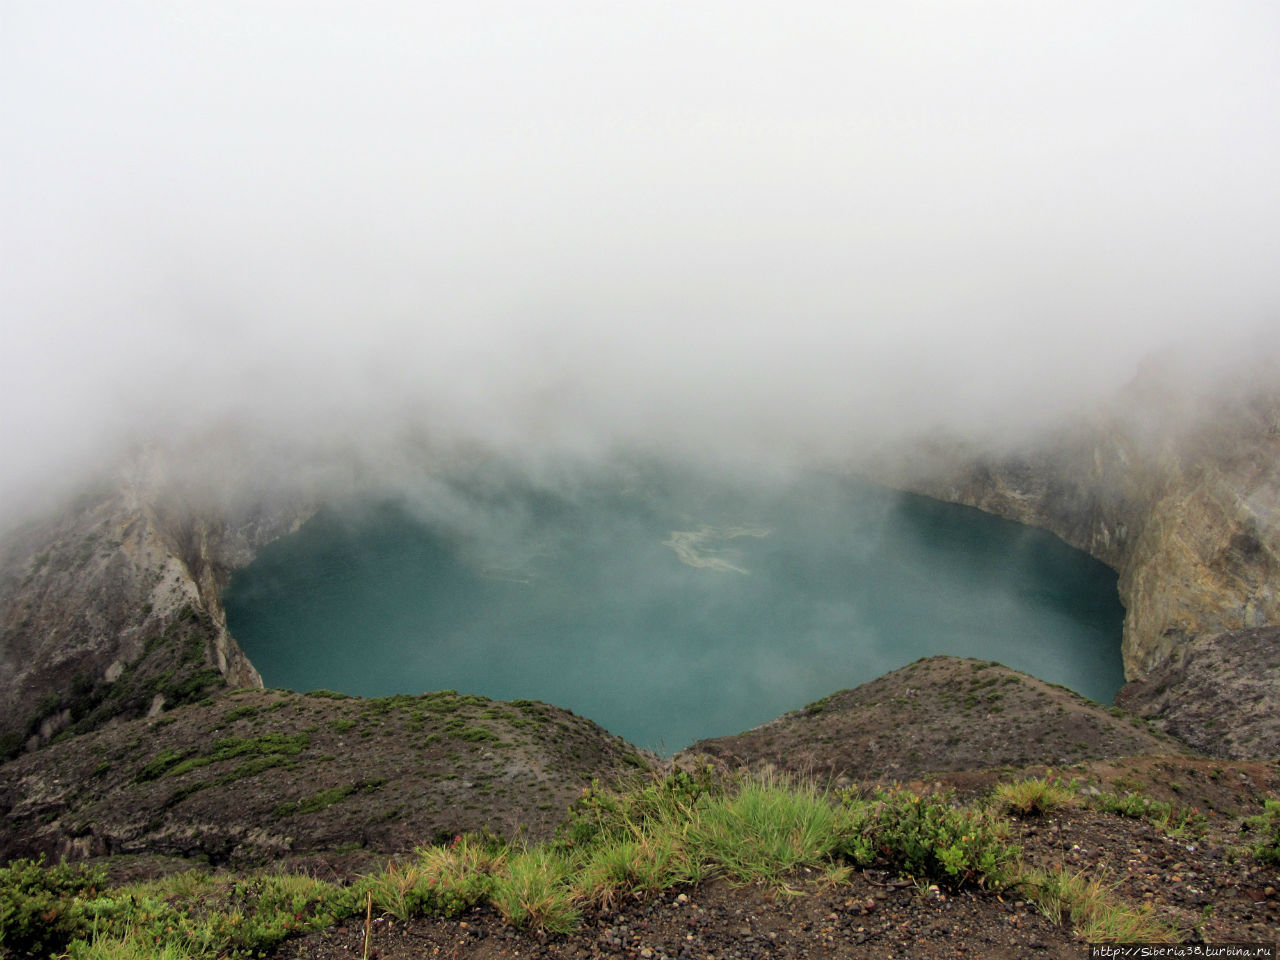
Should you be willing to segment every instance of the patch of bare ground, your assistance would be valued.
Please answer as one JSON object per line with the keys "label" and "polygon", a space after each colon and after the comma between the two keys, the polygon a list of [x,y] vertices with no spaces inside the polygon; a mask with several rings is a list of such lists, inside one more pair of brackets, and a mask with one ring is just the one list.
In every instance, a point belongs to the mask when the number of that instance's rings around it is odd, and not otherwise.
{"label": "patch of bare ground", "polygon": [[[838,885],[823,884],[802,875],[785,891],[759,886],[736,887],[720,881],[619,904],[614,910],[588,917],[582,931],[568,936],[541,936],[509,928],[491,911],[477,910],[460,919],[395,922],[379,918],[373,925],[371,956],[386,960],[439,956],[507,960],[519,957],[564,960],[610,957],[692,960],[743,958],[916,958],[934,960],[964,956],[979,958],[1023,958],[1029,956],[1078,960],[1080,948],[1059,928],[1017,898],[978,894],[945,895],[891,882],[892,878],[868,873]],[[319,960],[362,955],[365,925],[354,922],[285,945],[274,957]]]}
{"label": "patch of bare ground", "polygon": [[676,757],[682,763],[703,755],[730,766],[763,766],[837,783],[856,780],[902,781],[947,771],[1015,767],[1037,762],[1061,765],[1098,759],[1155,753],[1190,754],[1189,748],[1123,711],[1102,706],[1060,686],[1052,685],[994,662],[939,656],[921,660],[851,690],[841,691],[744,733],[699,741]]}
{"label": "patch of bare ground", "polygon": [[916,791],[949,789],[962,799],[973,800],[987,795],[996,784],[1031,777],[1054,779],[1063,783],[1075,783],[1086,796],[1102,793],[1136,794],[1162,802],[1177,804],[1210,818],[1238,818],[1257,811],[1260,798],[1275,795],[1280,788],[1276,763],[1232,761],[1174,754],[1159,754],[1123,757],[1058,766],[1035,764],[1020,768],[951,771],[907,782]]}
{"label": "patch of bare ground", "polygon": [[1168,832],[1143,819],[1126,817],[1079,805],[1039,817],[1015,820],[1012,837],[1022,848],[1026,864],[1076,873],[1102,881],[1118,902],[1151,909],[1153,918],[1166,924],[1182,942],[1245,942],[1275,944],[1280,926],[1280,869],[1260,863],[1242,847],[1238,821],[1224,818],[1201,829]]}

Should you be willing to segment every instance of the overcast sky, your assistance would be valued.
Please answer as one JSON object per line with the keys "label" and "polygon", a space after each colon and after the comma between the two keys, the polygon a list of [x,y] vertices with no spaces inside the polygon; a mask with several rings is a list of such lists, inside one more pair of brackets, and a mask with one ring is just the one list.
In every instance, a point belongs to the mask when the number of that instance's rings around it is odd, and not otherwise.
{"label": "overcast sky", "polygon": [[248,419],[267,433],[327,443],[395,435],[398,423],[424,424],[436,439],[591,452],[638,443],[832,455],[877,438],[1035,422],[1110,392],[1148,351],[1177,340],[1226,363],[1256,354],[1263,332],[1280,324],[1280,3],[1259,2],[906,2],[370,2],[0,2],[0,451],[0,495],[9,496],[124,438]]}

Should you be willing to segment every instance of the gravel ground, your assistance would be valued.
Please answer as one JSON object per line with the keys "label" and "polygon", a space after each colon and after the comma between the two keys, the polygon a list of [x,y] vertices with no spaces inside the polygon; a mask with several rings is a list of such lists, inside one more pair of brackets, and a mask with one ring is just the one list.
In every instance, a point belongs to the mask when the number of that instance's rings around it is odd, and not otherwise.
{"label": "gravel ground", "polygon": [[[728,960],[756,958],[909,958],[925,960],[971,956],[986,958],[1074,958],[1082,956],[1083,943],[1069,928],[1052,923],[1016,891],[948,893],[937,888],[900,881],[881,871],[860,871],[841,883],[826,882],[816,873],[796,875],[784,890],[761,886],[734,887],[722,880],[614,905],[614,909],[585,917],[582,929],[571,936],[539,935],[510,928],[491,910],[475,910],[459,919],[398,922],[383,916],[372,923],[370,956],[385,960],[426,957],[579,960],[597,957],[641,958],[645,960]],[[1175,928],[1182,943],[1252,942],[1276,944],[1280,925],[1280,869],[1263,866],[1242,851],[1238,821],[1221,818],[1198,837],[1172,838],[1146,822],[1082,807],[1014,822],[1013,835],[1029,865],[1078,871],[1112,884],[1114,897],[1131,905],[1151,904],[1156,917]],[[274,958],[329,960],[364,955],[364,921],[355,921],[284,944]]]}

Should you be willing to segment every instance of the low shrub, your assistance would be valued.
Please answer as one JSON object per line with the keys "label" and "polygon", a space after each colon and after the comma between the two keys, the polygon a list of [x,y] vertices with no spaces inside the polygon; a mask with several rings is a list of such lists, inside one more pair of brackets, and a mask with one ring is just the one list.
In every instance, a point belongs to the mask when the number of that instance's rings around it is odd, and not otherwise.
{"label": "low shrub", "polygon": [[908,791],[877,789],[871,801],[851,795],[845,798],[853,820],[840,852],[857,865],[884,862],[889,868],[917,879],[926,879],[956,889],[970,884],[996,890],[1009,882],[1020,854],[1018,847],[1007,842],[1007,827],[983,812],[953,807],[945,794],[922,798]]}
{"label": "low shrub", "polygon": [[19,859],[0,869],[0,955],[50,956],[64,951],[71,940],[89,935],[95,912],[89,904],[105,886],[107,878],[103,871],[63,863],[46,868],[42,856],[39,860]]}
{"label": "low shrub", "polygon": [[1245,829],[1259,834],[1259,841],[1252,846],[1252,853],[1263,864],[1280,865],[1280,801],[1268,799],[1264,803],[1264,813],[1245,819]]}

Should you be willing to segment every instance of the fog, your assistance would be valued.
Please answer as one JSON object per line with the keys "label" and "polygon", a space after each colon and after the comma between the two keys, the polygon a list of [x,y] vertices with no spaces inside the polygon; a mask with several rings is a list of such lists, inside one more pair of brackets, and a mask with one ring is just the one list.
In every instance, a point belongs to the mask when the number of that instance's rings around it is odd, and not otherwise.
{"label": "fog", "polygon": [[849,459],[870,448],[945,433],[984,441],[1041,430],[1115,393],[1153,351],[1180,349],[1210,381],[1274,348],[1280,254],[1280,10],[1274,3],[1041,2],[707,3],[176,3],[0,1],[0,445],[0,498],[7,506],[89,472],[123,447],[148,440],[251,434],[272,459],[359,456],[371,471],[418,447],[588,459],[624,451],[796,461]]}

